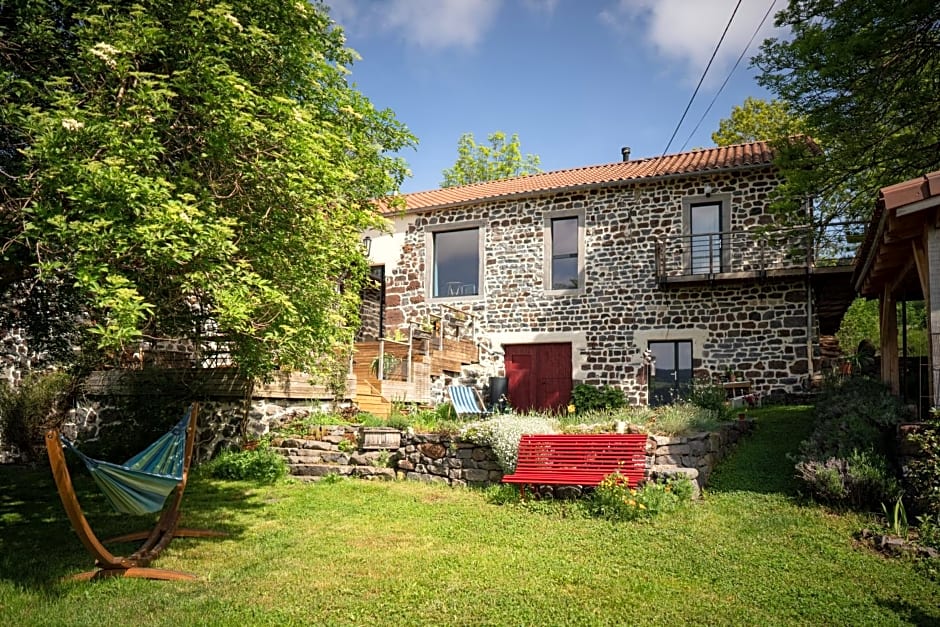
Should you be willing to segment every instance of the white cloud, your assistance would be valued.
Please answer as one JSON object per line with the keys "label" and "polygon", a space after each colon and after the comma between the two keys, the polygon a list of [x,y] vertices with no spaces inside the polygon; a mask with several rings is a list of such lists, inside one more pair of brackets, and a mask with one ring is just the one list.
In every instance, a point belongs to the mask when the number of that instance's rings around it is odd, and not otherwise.
{"label": "white cloud", "polygon": [[427,49],[460,48],[472,48],[478,45],[492,24],[504,0],[333,0],[329,3],[332,17],[340,24],[349,30],[367,33],[380,32],[394,33],[408,44]]}
{"label": "white cloud", "polygon": [[[612,7],[601,12],[600,17],[603,22],[618,30],[644,33],[645,45],[650,45],[658,55],[678,65],[688,80],[697,81],[709,60],[734,9],[737,0],[616,0]],[[771,0],[744,0],[738,10],[712,65],[707,80],[712,83],[721,81],[747,44],[771,3]],[[753,55],[764,38],[780,35],[773,27],[773,14],[785,6],[784,0],[777,0],[776,5],[756,36],[745,60]]]}
{"label": "white cloud", "polygon": [[523,0],[524,7],[529,10],[535,13],[540,13],[548,15],[552,15],[559,3],[559,0]]}

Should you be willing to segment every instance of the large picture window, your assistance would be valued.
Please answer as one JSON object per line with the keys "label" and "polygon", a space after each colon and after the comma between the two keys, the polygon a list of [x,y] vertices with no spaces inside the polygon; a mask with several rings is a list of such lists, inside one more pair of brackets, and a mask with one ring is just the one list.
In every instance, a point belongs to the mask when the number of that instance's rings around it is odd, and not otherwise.
{"label": "large picture window", "polygon": [[433,232],[432,297],[437,298],[468,296],[476,296],[480,294],[480,228],[467,228],[457,230]]}

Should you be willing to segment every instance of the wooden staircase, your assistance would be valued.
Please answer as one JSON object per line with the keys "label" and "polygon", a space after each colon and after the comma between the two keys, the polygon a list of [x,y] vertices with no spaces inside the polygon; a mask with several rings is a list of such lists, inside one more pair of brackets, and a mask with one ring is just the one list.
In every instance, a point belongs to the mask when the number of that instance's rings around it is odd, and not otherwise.
{"label": "wooden staircase", "polygon": [[373,379],[373,383],[367,380],[357,373],[356,376],[355,402],[360,411],[367,412],[379,417],[388,418],[391,412],[392,404],[389,400],[383,397],[380,388],[372,384],[378,382],[369,372],[368,376]]}
{"label": "wooden staircase", "polygon": [[[431,377],[449,373],[459,373],[462,367],[479,361],[479,347],[471,339],[437,338],[414,338],[411,344],[409,378],[409,344],[387,340],[381,348],[379,341],[356,342],[352,366],[352,371],[356,379],[355,402],[360,410],[384,418],[390,416],[393,401],[424,404],[431,402]],[[371,369],[381,352],[392,361],[391,367],[387,367],[381,381]]]}

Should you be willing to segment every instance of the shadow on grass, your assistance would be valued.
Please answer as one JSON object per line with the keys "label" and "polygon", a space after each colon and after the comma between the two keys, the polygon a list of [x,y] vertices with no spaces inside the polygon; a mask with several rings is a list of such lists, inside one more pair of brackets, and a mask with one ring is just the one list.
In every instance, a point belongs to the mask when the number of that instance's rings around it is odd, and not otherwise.
{"label": "shadow on grass", "polygon": [[910,624],[918,626],[936,626],[940,620],[940,607],[933,612],[928,613],[906,601],[895,599],[882,598],[877,600],[878,605],[889,609],[904,620]]}
{"label": "shadow on grass", "polygon": [[[64,577],[93,568],[93,560],[70,525],[49,468],[41,466],[35,468],[0,465],[0,579],[28,588],[53,589]],[[239,537],[244,530],[233,524],[231,513],[264,505],[246,497],[245,488],[238,485],[218,484],[194,474],[189,481],[182,505],[181,526],[210,529],[225,532],[231,537]],[[76,473],[73,477],[73,484],[80,503],[94,533],[100,540],[130,532],[151,529],[160,514],[145,516],[131,516],[112,511],[89,475]],[[138,543],[111,544],[107,547],[114,555],[128,555],[136,549]],[[214,541],[210,539],[177,538],[170,546],[179,549],[184,543]]]}
{"label": "shadow on grass", "polygon": [[804,406],[780,406],[755,410],[756,429],[739,443],[734,451],[719,464],[709,480],[709,491],[716,492],[746,491],[760,493],[779,493],[796,496],[797,486],[793,462],[788,456],[797,453],[801,441],[809,437],[813,426],[812,408]]}

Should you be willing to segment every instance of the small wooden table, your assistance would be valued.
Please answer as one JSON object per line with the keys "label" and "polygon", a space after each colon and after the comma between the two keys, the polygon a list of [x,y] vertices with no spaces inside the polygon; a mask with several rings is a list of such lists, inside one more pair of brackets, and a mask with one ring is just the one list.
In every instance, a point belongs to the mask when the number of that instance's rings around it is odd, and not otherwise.
{"label": "small wooden table", "polygon": [[751,381],[742,381],[724,382],[722,385],[726,392],[726,397],[731,403],[731,407],[742,407],[746,404],[754,404],[747,402],[746,397],[751,396]]}

